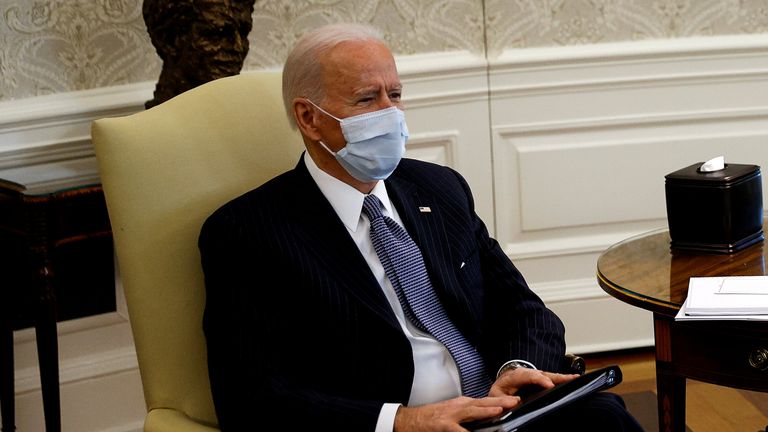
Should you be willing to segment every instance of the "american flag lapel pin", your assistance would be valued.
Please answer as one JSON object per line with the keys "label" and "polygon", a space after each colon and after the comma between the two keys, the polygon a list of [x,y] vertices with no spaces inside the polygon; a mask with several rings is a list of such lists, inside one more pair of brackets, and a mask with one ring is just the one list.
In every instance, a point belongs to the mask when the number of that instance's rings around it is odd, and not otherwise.
{"label": "american flag lapel pin", "polygon": [[419,211],[422,213],[431,213],[431,208],[427,206],[419,206]]}

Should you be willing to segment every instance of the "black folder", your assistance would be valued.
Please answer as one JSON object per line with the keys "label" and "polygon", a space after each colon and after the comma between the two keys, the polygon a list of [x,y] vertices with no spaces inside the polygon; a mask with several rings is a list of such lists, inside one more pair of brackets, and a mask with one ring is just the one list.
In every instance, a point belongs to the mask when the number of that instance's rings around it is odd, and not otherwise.
{"label": "black folder", "polygon": [[613,387],[622,381],[622,373],[618,365],[611,365],[587,373],[572,380],[538,392],[523,398],[520,404],[514,408],[503,413],[499,416],[489,419],[465,423],[464,427],[473,432],[511,432],[541,417],[595,392]]}

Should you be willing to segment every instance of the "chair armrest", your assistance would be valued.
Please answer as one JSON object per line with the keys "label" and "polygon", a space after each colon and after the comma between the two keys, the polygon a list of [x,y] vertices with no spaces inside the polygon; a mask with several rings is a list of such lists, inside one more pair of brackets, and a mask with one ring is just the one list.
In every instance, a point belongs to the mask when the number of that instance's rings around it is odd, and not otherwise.
{"label": "chair armrest", "polygon": [[586,364],[585,360],[581,357],[570,353],[566,353],[564,360],[564,369],[566,373],[571,373],[581,375],[585,374],[586,368]]}
{"label": "chair armrest", "polygon": [[147,415],[144,426],[144,432],[219,432],[218,428],[200,423],[192,419],[182,412],[174,409],[161,408],[159,409],[152,409]]}

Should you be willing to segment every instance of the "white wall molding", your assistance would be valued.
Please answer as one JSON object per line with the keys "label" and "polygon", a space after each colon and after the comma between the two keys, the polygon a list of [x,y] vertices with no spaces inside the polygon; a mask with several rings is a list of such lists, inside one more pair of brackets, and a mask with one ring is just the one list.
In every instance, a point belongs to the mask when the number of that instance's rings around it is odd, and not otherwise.
{"label": "white wall molding", "polygon": [[454,166],[457,159],[457,145],[459,138],[460,131],[452,130],[454,131],[437,131],[433,132],[416,134],[409,137],[406,149],[406,157],[417,159],[443,165]]}
{"label": "white wall molding", "polygon": [[[68,359],[60,363],[59,368],[60,377],[59,381],[62,386],[91,379],[97,379],[103,376],[138,370],[138,364],[135,351],[132,346],[121,349]],[[35,367],[16,369],[15,384],[15,390],[17,395],[41,390],[39,368]]]}
{"label": "white wall molding", "polygon": [[[768,39],[765,34],[745,34],[743,35],[730,35],[668,39],[651,39],[635,41],[519,49],[515,48],[507,49],[489,62],[493,72],[509,69],[519,70],[534,67],[545,67],[563,65],[570,66],[584,64],[601,64],[613,62],[625,62],[630,63],[639,62],[664,63],[675,62],[680,59],[687,60],[704,58],[729,60],[738,57],[764,57],[768,50]],[[763,58],[764,63],[768,59]]]}
{"label": "white wall molding", "polygon": [[[631,90],[643,91],[666,88],[676,91],[695,85],[705,88],[749,83],[756,93],[768,84],[768,39],[764,34],[738,36],[633,42],[562,47],[509,50],[489,62],[489,84],[494,99],[510,99],[551,95],[555,97],[592,92],[598,94],[623,90],[629,94]],[[737,96],[725,94],[726,98]]]}
{"label": "white wall molding", "polygon": [[768,105],[755,107],[741,108],[730,108],[707,110],[697,110],[684,112],[678,111],[672,112],[608,116],[604,117],[592,117],[575,120],[556,120],[508,125],[496,128],[496,132],[503,137],[509,137],[531,135],[551,135],[608,129],[619,129],[660,126],[673,126],[679,124],[701,123],[705,124],[728,121],[742,121],[768,118]]}
{"label": "white wall molding", "polygon": [[[76,430],[127,432],[141,432],[145,410],[136,355],[125,312],[122,290],[118,285],[117,312],[60,322],[57,326],[59,347],[59,378],[63,416],[63,429],[71,429],[77,424]],[[38,365],[35,334],[33,328],[14,332],[15,358],[15,390],[17,405],[17,425],[20,430],[43,430],[43,412],[39,369]],[[92,410],[92,406],[100,406],[98,412]]]}
{"label": "white wall molding", "polygon": [[[768,109],[760,108],[726,112],[726,116],[717,117],[722,112],[710,112],[698,118],[696,112],[673,115],[654,114],[645,119],[633,115],[631,120],[612,118],[588,118],[583,121],[551,121],[497,128],[496,132],[495,161],[497,166],[516,166],[512,173],[507,173],[497,184],[497,193],[508,198],[508,221],[519,234],[549,229],[637,221],[665,219],[663,187],[664,175],[678,168],[722,154],[732,163],[753,163],[764,166],[768,156],[759,146],[768,138]],[[549,181],[562,186],[555,189],[542,185]],[[666,149],[668,157],[663,160],[657,159]],[[518,200],[509,200],[509,196],[516,196]],[[500,176],[502,168],[495,171]],[[565,209],[567,215],[557,209]],[[647,201],[637,202],[642,197]]]}
{"label": "white wall molding", "polygon": [[493,92],[494,96],[516,96],[550,94],[555,93],[560,94],[590,91],[627,89],[651,86],[660,87],[668,87],[684,85],[734,82],[753,81],[768,81],[768,69],[753,71],[734,71],[711,73],[690,73],[660,74],[653,76],[641,76],[626,78],[596,79],[588,79],[524,85],[508,85],[495,87]]}
{"label": "white wall molding", "polygon": [[[760,34],[752,35],[662,40],[547,48],[519,49],[508,50],[490,61],[466,51],[431,53],[397,57],[401,77],[407,84],[405,98],[408,106],[420,107],[437,106],[457,102],[482,100],[489,95],[483,78],[490,64],[491,87],[495,97],[550,92],[578,92],[588,89],[646,85],[682,85],[712,81],[768,80],[768,38]],[[152,97],[153,82],[126,85],[0,102],[0,168],[77,156],[83,153],[91,122],[96,118],[129,114],[143,109],[143,103]],[[593,75],[587,80],[573,79],[573,75],[562,71],[587,66],[612,70],[605,65],[620,62],[637,72],[640,63],[657,65],[653,76],[635,72],[627,78],[607,78]],[[691,67],[659,74],[659,64],[669,64],[675,67],[692,59],[705,63],[699,72],[689,72]],[[750,59],[761,66],[748,69],[734,69],[733,59]],[[505,86],[503,76],[508,72],[517,77],[533,74],[533,81],[513,80]],[[555,80],[548,80],[542,69],[553,71],[560,77]],[[466,79],[472,82],[467,86],[461,85]],[[36,148],[26,155],[25,149]],[[40,137],[40,130],[49,132]]]}
{"label": "white wall molding", "polygon": [[[650,332],[649,336],[638,338],[613,340],[609,342],[599,342],[576,344],[569,344],[568,347],[569,352],[586,353],[591,353],[604,352],[654,346],[654,338]],[[621,320],[621,316],[615,317]],[[589,331],[595,331],[594,329]]]}
{"label": "white wall molding", "polygon": [[64,161],[88,157],[95,155],[94,154],[89,135],[75,138],[71,138],[60,140],[55,140],[45,143],[39,143],[35,146],[31,146],[24,148],[3,152],[0,156],[0,169],[14,168],[40,164]]}
{"label": "white wall molding", "polygon": [[412,81],[433,82],[436,76],[455,81],[468,76],[484,75],[487,68],[487,62],[484,58],[463,50],[396,56],[396,61],[399,75]]}
{"label": "white wall molding", "polygon": [[540,296],[543,301],[549,305],[555,304],[560,302],[584,300],[607,298],[609,295],[599,288],[595,278],[584,278],[580,279],[563,280],[550,282],[543,282],[531,284],[530,288]]}
{"label": "white wall molding", "polygon": [[0,177],[21,183],[28,187],[30,193],[44,192],[82,184],[97,183],[99,178],[92,146],[90,140],[90,127],[93,120],[103,117],[125,115],[142,110],[144,101],[152,96],[152,83],[136,84],[44,96],[33,98],[0,102]]}
{"label": "white wall molding", "polygon": [[651,313],[622,303],[611,297],[599,288],[594,278],[576,279],[545,283],[532,284],[531,289],[538,294],[548,307],[553,310],[565,322],[567,351],[577,353],[590,353],[650,346],[654,345],[652,317]]}
{"label": "white wall molding", "polygon": [[100,432],[142,432],[144,429],[144,420],[138,421],[118,426],[111,428],[101,430]]}
{"label": "white wall molding", "polygon": [[[518,234],[507,234],[516,237],[541,230],[612,223],[663,220],[665,216],[663,197],[663,175],[676,169],[725,152],[732,163],[755,163],[762,166],[768,158],[760,149],[760,143],[768,140],[768,106],[738,109],[621,115],[606,117],[588,117],[576,120],[555,120],[505,125],[496,128],[495,164],[517,167],[509,172],[496,169],[498,195],[518,197],[517,202],[510,200],[499,204],[507,207],[507,221]],[[558,202],[566,208],[575,208],[580,191],[592,188],[594,195],[582,196],[585,206],[574,210],[567,216],[552,210],[552,202]],[[648,194],[643,191],[653,191],[653,202],[635,203],[636,197]],[[620,195],[616,182],[602,182],[600,179],[621,178],[620,186],[629,194]],[[599,213],[592,212],[600,207],[608,196],[614,205]],[[543,188],[540,184],[549,180],[562,185],[561,189]],[[669,155],[663,162],[656,159],[663,149],[669,149]],[[558,231],[556,238],[563,239],[563,233]],[[578,179],[577,184],[571,181],[575,175]],[[509,240],[517,244],[522,240]]]}
{"label": "white wall molding", "polygon": [[[60,338],[66,335],[110,326],[127,323],[128,321],[120,312],[111,312],[102,314],[75,319],[63,321],[57,323],[57,333]],[[34,341],[36,337],[34,328],[25,328],[14,332],[14,343],[20,343]]]}
{"label": "white wall molding", "polygon": [[487,64],[485,59],[464,51],[449,51],[451,52],[430,53],[407,56],[398,56],[396,60],[399,74],[404,86],[403,99],[406,110],[413,108],[443,107],[474,102],[487,102],[488,97],[487,80]]}
{"label": "white wall molding", "polygon": [[64,123],[75,123],[92,118],[96,115],[100,117],[105,116],[117,115],[121,113],[135,111],[139,108],[143,109],[144,102],[152,98],[154,84],[150,82],[99,88],[74,92],[60,93],[44,96],[0,102],[0,131],[13,131],[35,129],[41,126],[58,125]]}
{"label": "white wall molding", "polygon": [[486,222],[490,231],[494,230],[492,178],[488,175],[491,169],[491,150],[489,130],[487,66],[484,58],[461,51],[396,57],[396,61],[403,85],[403,103],[406,109],[408,126],[411,134],[407,147],[409,156],[448,165],[460,171],[473,189],[477,211]]}
{"label": "white wall molding", "polygon": [[[127,115],[143,110],[144,101],[151,99],[154,86],[151,82],[141,83],[0,102],[0,177],[6,169],[94,156],[90,140],[90,124],[97,118]],[[487,100],[487,91],[485,84],[485,61],[467,52],[450,52],[446,53],[429,53],[398,58],[402,79],[410,85],[405,97],[409,107],[420,108]]]}
{"label": "white wall molding", "polygon": [[151,85],[147,83],[138,84],[68,93],[17,100],[0,102],[0,157],[5,157],[6,153],[14,154],[24,150],[50,147],[52,152],[60,151],[61,145],[77,146],[90,137],[90,123],[97,118],[130,114],[143,109],[143,102],[152,95]]}
{"label": "white wall molding", "polygon": [[522,260],[570,256],[575,255],[599,253],[615,243],[648,231],[644,229],[636,229],[627,231],[614,231],[588,235],[575,235],[506,243],[504,247],[505,252],[513,262]]}

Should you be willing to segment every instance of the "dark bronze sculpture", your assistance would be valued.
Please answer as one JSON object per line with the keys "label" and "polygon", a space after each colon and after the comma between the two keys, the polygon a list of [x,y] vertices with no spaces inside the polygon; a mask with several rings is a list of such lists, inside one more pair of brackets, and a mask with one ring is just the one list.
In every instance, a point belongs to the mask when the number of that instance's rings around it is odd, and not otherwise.
{"label": "dark bronze sculpture", "polygon": [[238,74],[241,69],[249,48],[248,36],[252,27],[252,16],[254,0],[143,0],[143,15],[152,43],[163,62],[162,70],[154,92],[154,98],[144,103],[147,109],[159,104],[185,91],[212,80]]}

